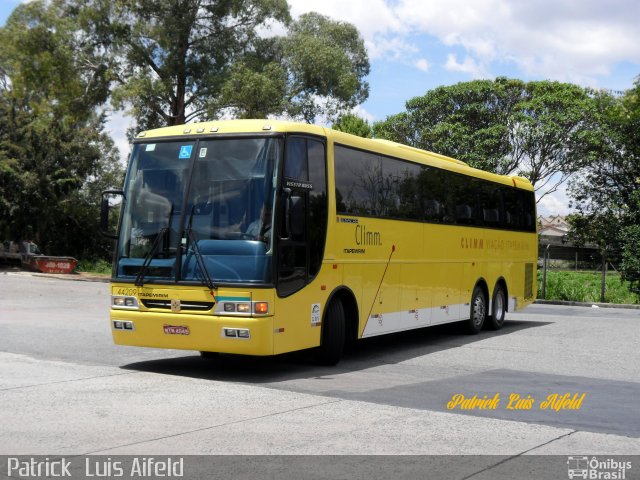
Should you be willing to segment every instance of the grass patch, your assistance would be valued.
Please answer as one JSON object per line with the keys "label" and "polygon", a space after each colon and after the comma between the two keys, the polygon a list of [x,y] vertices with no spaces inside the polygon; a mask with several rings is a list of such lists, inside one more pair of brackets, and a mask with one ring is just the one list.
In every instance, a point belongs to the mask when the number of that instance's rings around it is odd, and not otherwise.
{"label": "grass patch", "polygon": [[112,267],[111,263],[104,260],[80,260],[76,268],[76,271],[86,273],[104,275],[110,275],[112,271]]}
{"label": "grass patch", "polygon": [[[552,271],[547,271],[546,299],[596,303],[600,303],[601,279],[601,274],[592,272]],[[628,282],[623,282],[618,274],[611,273],[606,275],[605,284],[605,303],[634,304],[640,303],[638,295],[630,291]],[[541,298],[542,290],[542,271],[538,271],[538,297]]]}

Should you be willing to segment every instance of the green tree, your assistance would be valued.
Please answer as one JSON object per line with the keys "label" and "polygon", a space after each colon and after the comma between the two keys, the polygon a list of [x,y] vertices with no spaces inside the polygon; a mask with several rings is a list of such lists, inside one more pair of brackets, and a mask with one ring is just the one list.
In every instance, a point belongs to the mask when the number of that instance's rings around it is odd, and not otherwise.
{"label": "green tree", "polygon": [[[122,0],[115,2],[108,0],[68,0],[81,18],[92,42],[100,43],[111,55],[110,70],[116,83],[113,93],[115,107],[129,107],[139,129],[180,124],[229,114],[243,118],[285,114],[311,122],[320,114],[331,116],[361,103],[368,95],[368,86],[363,79],[369,72],[369,65],[363,41],[354,26],[313,13],[303,15],[296,21],[291,20],[286,0]],[[263,37],[257,31],[266,31],[266,26],[274,22],[283,24],[288,30],[286,37]]]}
{"label": "green tree", "polygon": [[509,132],[512,125],[511,116],[514,106],[522,97],[525,84],[521,81],[499,78],[494,81],[488,80],[476,80],[448,86],[442,86],[428,92],[423,96],[407,100],[406,111],[389,117],[384,121],[374,124],[374,132],[376,137],[387,139],[450,156],[466,162],[473,166],[487,170],[508,173],[514,169],[510,157]]}
{"label": "green tree", "polygon": [[514,107],[509,143],[511,148],[510,155],[514,172],[529,179],[539,193],[542,189],[546,192],[537,199],[553,192],[573,174],[579,171],[594,160],[596,151],[602,140],[602,135],[593,94],[590,90],[572,84],[547,81],[527,82],[523,97]]}
{"label": "green tree", "polygon": [[97,229],[99,211],[95,189],[118,184],[122,175],[113,144],[103,130],[104,116],[95,109],[107,100],[108,82],[103,64],[92,53],[92,47],[83,44],[73,18],[63,15],[64,5],[59,1],[47,2],[35,1],[18,6],[0,32],[0,204],[3,213],[0,217],[0,231],[6,239],[34,239],[47,253],[95,256],[109,251],[109,244],[101,239]]}
{"label": "green tree", "polygon": [[[596,97],[600,124],[599,131],[602,139],[596,152],[596,161],[591,162],[571,183],[569,191],[578,214],[572,230],[593,242],[603,237],[614,248],[620,251],[622,277],[629,281],[636,292],[640,292],[640,109],[640,76],[632,88],[619,97],[601,91]],[[601,218],[607,219],[602,229],[585,229],[584,225]]]}
{"label": "green tree", "polygon": [[320,114],[332,119],[366,100],[368,93],[368,85],[364,78],[369,72],[369,63],[363,41],[357,29],[351,24],[335,21],[316,13],[307,13],[289,24],[287,36],[255,40],[252,49],[231,67],[231,73],[223,85],[221,98],[209,111],[210,116],[216,116],[221,109],[229,108],[235,116],[246,118],[252,118],[283,114],[312,123]]}
{"label": "green tree", "polygon": [[373,125],[376,136],[447,155],[464,161],[477,168],[504,174],[517,174],[527,177],[538,190],[546,189],[549,194],[584,164],[595,141],[594,135],[593,100],[589,91],[574,85],[549,81],[531,82],[502,78],[494,80],[478,80],[439,87],[407,102],[405,111]]}
{"label": "green tree", "polygon": [[366,120],[352,113],[349,113],[339,116],[337,120],[332,126],[333,129],[365,138],[372,138],[373,132],[372,128]]}

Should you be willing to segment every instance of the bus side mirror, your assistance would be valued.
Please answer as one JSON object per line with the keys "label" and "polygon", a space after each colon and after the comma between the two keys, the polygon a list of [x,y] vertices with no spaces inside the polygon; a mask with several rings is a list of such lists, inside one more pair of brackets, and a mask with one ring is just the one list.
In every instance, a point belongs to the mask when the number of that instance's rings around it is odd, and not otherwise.
{"label": "bus side mirror", "polygon": [[111,208],[120,207],[122,203],[122,199],[124,198],[124,192],[119,190],[109,190],[103,192],[102,196],[100,214],[100,230],[102,235],[111,239],[118,239],[117,227],[115,230],[110,229],[109,214]]}

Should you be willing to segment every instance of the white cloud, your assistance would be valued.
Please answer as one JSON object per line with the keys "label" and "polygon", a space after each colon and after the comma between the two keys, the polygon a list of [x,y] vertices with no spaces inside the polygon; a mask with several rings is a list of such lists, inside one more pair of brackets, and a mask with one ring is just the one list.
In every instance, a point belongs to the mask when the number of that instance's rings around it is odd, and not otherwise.
{"label": "white cloud", "polygon": [[640,3],[633,0],[617,0],[606,2],[595,0],[544,0],[533,2],[516,2],[505,0],[478,0],[471,2],[464,0],[432,0],[425,2],[418,0],[400,0],[394,12],[412,32],[436,36],[444,45],[463,48],[473,63],[482,70],[488,70],[493,61],[513,61],[525,74],[561,80],[594,83],[593,77],[608,74],[616,63],[623,61],[640,63],[640,31],[637,27],[637,20],[640,16]]}
{"label": "white cloud", "polygon": [[[556,214],[565,215],[574,211],[573,209],[569,208],[569,204],[570,200],[567,191],[567,187],[566,183],[559,186],[555,192],[545,195],[540,199],[537,205],[538,215],[542,215],[546,216]],[[544,192],[539,192],[535,195],[539,198]]]}
{"label": "white cloud", "polygon": [[456,55],[450,53],[445,64],[445,70],[466,73],[475,78],[479,78],[486,77],[487,75],[485,68],[469,56],[466,56],[463,62],[458,62]]}
{"label": "white cloud", "polygon": [[358,29],[365,40],[370,41],[379,34],[396,33],[402,30],[405,26],[395,12],[393,7],[383,0],[351,0],[347,2],[343,0],[325,0],[321,2],[310,2],[306,0],[289,0],[292,16],[296,17],[311,10],[332,18],[354,24]]}
{"label": "white cloud", "polygon": [[428,72],[430,68],[430,64],[429,63],[426,59],[422,58],[419,58],[414,64],[416,68],[423,72]]}
{"label": "white cloud", "polygon": [[418,48],[414,45],[405,41],[400,37],[389,37],[377,36],[371,40],[365,40],[365,44],[370,60],[385,59],[405,62],[404,58],[410,57],[418,52]]}
{"label": "white cloud", "polygon": [[106,130],[113,140],[115,145],[118,149],[120,154],[120,159],[123,164],[126,164],[128,156],[131,150],[129,142],[126,136],[128,128],[132,126],[134,122],[132,118],[126,115],[121,111],[117,111],[110,114],[106,123]]}
{"label": "white cloud", "polygon": [[406,62],[415,55],[418,50],[416,46],[407,40],[402,32],[406,32],[406,26],[395,12],[395,7],[385,0],[351,0],[347,2],[340,0],[326,0],[322,2],[312,3],[305,0],[290,0],[291,12],[294,18],[306,12],[314,11],[340,21],[348,22],[356,26],[363,38],[371,60],[382,59],[387,59]]}
{"label": "white cloud", "polygon": [[287,29],[285,25],[281,22],[272,20],[267,20],[264,25],[260,26],[256,29],[256,33],[263,38],[267,38],[286,35]]}
{"label": "white cloud", "polygon": [[465,60],[447,59],[448,69],[467,73],[471,76],[490,75],[491,67],[501,63],[511,63],[528,76],[547,78],[597,86],[597,77],[607,76],[620,61],[640,64],[640,29],[636,27],[640,14],[640,3],[635,0],[612,0],[605,2],[598,0],[539,0],[535,2],[516,2],[508,0],[376,0],[326,0],[317,4],[302,0],[291,0],[292,14],[296,16],[308,11],[316,11],[342,21],[353,23],[362,32],[371,60],[386,59],[416,66],[421,54],[415,43],[415,38],[421,36],[435,37],[441,46],[455,48],[458,56]]}
{"label": "white cloud", "polygon": [[352,109],[352,113],[362,118],[368,122],[371,123],[376,119],[374,115],[370,113],[364,108],[359,105]]}

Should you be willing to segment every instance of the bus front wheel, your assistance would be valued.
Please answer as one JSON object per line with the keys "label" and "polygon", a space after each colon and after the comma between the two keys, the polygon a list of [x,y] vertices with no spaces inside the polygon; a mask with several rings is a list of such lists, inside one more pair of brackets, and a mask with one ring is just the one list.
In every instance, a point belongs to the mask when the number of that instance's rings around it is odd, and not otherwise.
{"label": "bus front wheel", "polygon": [[339,361],[342,355],[344,348],[346,331],[345,328],[345,316],[343,304],[339,299],[333,299],[329,304],[326,310],[322,324],[321,343],[317,350],[317,359],[319,364],[330,366],[336,365]]}
{"label": "bus front wheel", "polygon": [[483,326],[487,313],[487,301],[484,292],[480,286],[476,286],[473,291],[470,307],[470,318],[467,322],[467,329],[469,334],[476,334],[480,332]]}
{"label": "bus front wheel", "polygon": [[499,330],[503,325],[505,317],[506,309],[506,295],[504,289],[499,285],[497,285],[493,295],[492,308],[492,314],[488,325],[490,329],[495,330]]}

